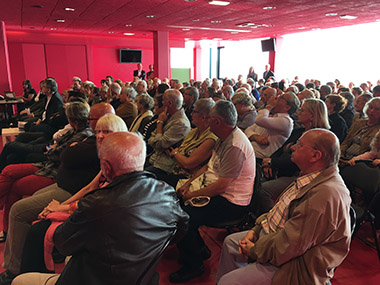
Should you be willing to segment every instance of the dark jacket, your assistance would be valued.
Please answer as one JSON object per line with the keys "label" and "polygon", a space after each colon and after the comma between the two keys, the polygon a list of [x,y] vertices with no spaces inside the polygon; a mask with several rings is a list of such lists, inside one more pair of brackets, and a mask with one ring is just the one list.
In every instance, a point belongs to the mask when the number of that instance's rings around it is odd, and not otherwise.
{"label": "dark jacket", "polygon": [[141,70],[141,73],[139,77],[138,74],[138,70],[134,70],[133,75],[135,77],[137,77],[138,75],[139,79],[144,80],[145,80],[145,71],[143,70]]}
{"label": "dark jacket", "polygon": [[56,229],[53,240],[57,249],[63,254],[72,256],[56,284],[89,284],[93,285],[102,284],[135,284],[137,280],[151,262],[156,257],[162,246],[176,229],[178,238],[182,237],[187,229],[188,215],[182,211],[174,189],[163,182],[156,180],[150,172],[137,171],[122,175],[114,179],[110,184],[87,195],[79,203],[79,207],[65,222]]}
{"label": "dark jacket", "polygon": [[334,113],[329,115],[329,122],[331,127],[330,131],[332,131],[338,138],[340,143],[342,143],[346,136],[348,131],[347,125],[345,121],[340,115],[339,113]]}

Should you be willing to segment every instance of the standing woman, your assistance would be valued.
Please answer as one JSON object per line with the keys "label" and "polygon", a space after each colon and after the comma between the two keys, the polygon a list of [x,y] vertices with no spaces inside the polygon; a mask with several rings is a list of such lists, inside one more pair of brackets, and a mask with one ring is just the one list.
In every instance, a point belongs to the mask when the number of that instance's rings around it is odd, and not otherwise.
{"label": "standing woman", "polygon": [[249,68],[249,72],[247,76],[247,80],[248,78],[252,78],[254,81],[256,86],[256,84],[258,76],[254,71],[254,68],[252,66]]}

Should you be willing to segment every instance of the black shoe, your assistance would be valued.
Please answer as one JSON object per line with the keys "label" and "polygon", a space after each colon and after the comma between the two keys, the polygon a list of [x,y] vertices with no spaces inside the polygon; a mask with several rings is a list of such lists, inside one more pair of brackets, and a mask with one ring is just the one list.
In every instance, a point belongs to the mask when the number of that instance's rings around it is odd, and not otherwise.
{"label": "black shoe", "polygon": [[6,241],[7,233],[8,232],[3,231],[1,232],[0,233],[0,243],[1,243]]}
{"label": "black shoe", "polygon": [[[14,274],[8,270],[5,271],[0,274],[0,284],[11,284],[12,280],[18,275],[16,274]],[[8,282],[10,283],[7,283]]]}
{"label": "black shoe", "polygon": [[183,267],[177,271],[171,274],[170,273],[169,280],[170,282],[175,283],[183,283],[191,280],[204,274],[204,268],[202,264],[200,267],[196,268]]}
{"label": "black shoe", "polygon": [[[202,261],[209,259],[211,256],[211,252],[209,248],[205,245],[200,251],[200,253]],[[178,260],[178,264],[184,265],[184,261],[182,257],[181,256]]]}

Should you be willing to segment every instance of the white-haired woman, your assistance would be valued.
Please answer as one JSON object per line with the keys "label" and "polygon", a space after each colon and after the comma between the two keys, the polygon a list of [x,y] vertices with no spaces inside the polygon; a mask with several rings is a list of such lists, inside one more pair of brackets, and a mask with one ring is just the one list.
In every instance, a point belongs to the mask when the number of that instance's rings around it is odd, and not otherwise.
{"label": "white-haired woman", "polygon": [[137,117],[134,120],[129,128],[131,132],[136,132],[143,133],[146,125],[152,119],[153,115],[152,109],[154,108],[155,104],[154,100],[150,95],[146,94],[141,94],[136,97],[137,108],[139,113]]}

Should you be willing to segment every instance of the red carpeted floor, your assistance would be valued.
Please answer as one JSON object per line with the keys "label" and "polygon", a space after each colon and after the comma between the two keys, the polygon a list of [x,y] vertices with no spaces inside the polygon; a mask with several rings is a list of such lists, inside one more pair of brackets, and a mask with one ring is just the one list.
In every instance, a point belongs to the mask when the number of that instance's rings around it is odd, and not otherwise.
{"label": "red carpeted floor", "polygon": [[[350,252],[342,264],[337,269],[334,277],[332,281],[333,285],[361,284],[370,285],[375,285],[380,284],[380,263],[375,250],[368,246],[355,237],[352,242]],[[201,234],[212,253],[211,258],[204,262],[205,270],[205,274],[201,277],[188,282],[187,284],[208,285],[215,284],[215,277],[218,265],[220,255],[220,251],[223,240],[228,233],[224,230],[216,229],[205,227],[201,227]],[[170,284],[168,277],[170,273],[177,270],[181,267],[177,262],[178,256],[178,252],[175,245],[171,245],[166,251],[157,269],[160,275],[160,285]],[[362,236],[368,236],[370,233],[368,225],[364,224],[361,228],[358,234]],[[0,243],[0,261],[2,265],[3,259],[4,243]],[[0,211],[0,222],[2,219],[2,211]]]}

